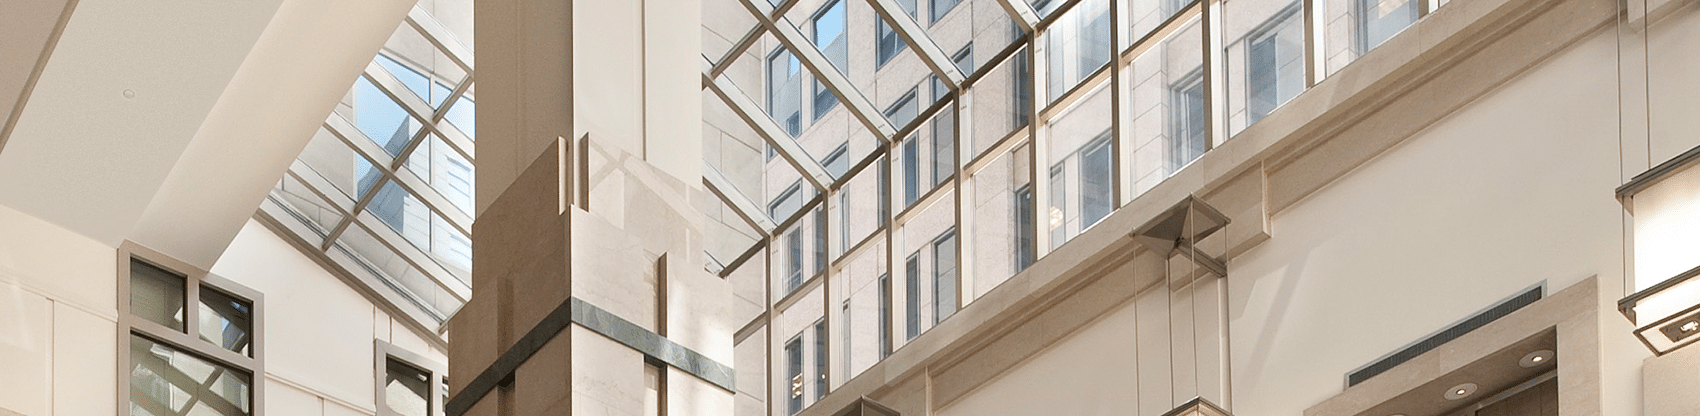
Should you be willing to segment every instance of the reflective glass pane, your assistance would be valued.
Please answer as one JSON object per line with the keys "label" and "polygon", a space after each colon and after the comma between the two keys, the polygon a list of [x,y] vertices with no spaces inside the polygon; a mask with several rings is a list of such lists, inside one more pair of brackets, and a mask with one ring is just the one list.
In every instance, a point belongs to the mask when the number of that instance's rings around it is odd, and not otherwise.
{"label": "reflective glass pane", "polygon": [[424,371],[393,358],[386,358],[386,370],[384,388],[385,407],[395,414],[405,416],[430,416],[430,373]]}
{"label": "reflective glass pane", "polygon": [[469,215],[472,211],[474,174],[472,163],[440,137],[430,135],[430,141],[417,148],[408,158],[405,168],[427,182],[456,208]]}
{"label": "reflective glass pane", "polygon": [[206,360],[173,347],[132,333],[129,340],[130,348],[129,415],[161,416],[186,414],[235,416],[252,414],[251,374]]}
{"label": "reflective glass pane", "polygon": [[758,22],[754,15],[748,12],[739,0],[703,0],[700,7],[702,20],[701,35],[702,39],[701,54],[717,64],[728,51],[750,31],[757,28]]}
{"label": "reflective glass pane", "polygon": [[1124,160],[1131,161],[1132,177],[1131,191],[1135,196],[1146,191],[1201,154],[1207,146],[1204,135],[1204,116],[1202,78],[1202,32],[1198,19],[1194,18],[1172,34],[1137,57],[1124,72],[1124,79],[1129,90],[1123,106],[1131,121],[1123,124],[1125,134],[1131,135],[1132,149],[1122,149]]}
{"label": "reflective glass pane", "polygon": [[1227,58],[1228,87],[1227,108],[1230,133],[1236,133],[1266,116],[1276,108],[1295,97],[1305,89],[1304,41],[1301,4],[1297,1],[1279,0],[1245,0],[1226,5],[1225,20],[1226,41],[1224,53]]}
{"label": "reflective glass pane", "polygon": [[[375,61],[404,84],[414,94],[433,108],[441,107],[452,91],[466,76],[466,70],[452,60],[426,36],[404,21],[389,38]],[[454,42],[454,38],[439,41]]]}
{"label": "reflective glass pane", "polygon": [[1046,211],[1050,213],[1049,226],[1052,248],[1058,247],[1094,224],[1114,207],[1114,172],[1109,163],[1116,144],[1111,133],[1111,95],[1107,83],[1096,86],[1077,104],[1059,114],[1041,128],[1048,136],[1048,160],[1044,167],[1048,173],[1050,200]]}
{"label": "reflective glass pane", "polygon": [[1028,71],[1026,48],[1019,50],[982,77],[964,93],[963,99],[970,111],[969,124],[965,126],[964,132],[972,136],[962,139],[973,149],[972,154],[979,155],[987,151],[1000,140],[1011,134],[1018,128],[1027,125],[1031,104],[1032,75]]}
{"label": "reflective glass pane", "polygon": [[132,315],[148,320],[178,331],[185,331],[186,277],[139,260],[133,259],[130,262],[130,306]]}
{"label": "reflective glass pane", "polygon": [[1112,50],[1111,34],[1109,23],[1109,0],[1082,0],[1044,32],[1047,76],[1046,90],[1047,102],[1054,101],[1110,61]]}
{"label": "reflective glass pane", "polygon": [[1024,144],[1006,153],[995,155],[991,162],[971,176],[967,184],[972,194],[963,200],[973,212],[974,225],[970,236],[965,236],[966,253],[974,259],[974,287],[966,289],[970,298],[984,294],[1031,263],[1033,253],[1032,236],[1034,232],[1033,211],[1029,147]]}
{"label": "reflective glass pane", "polygon": [[335,247],[354,258],[366,270],[373,272],[399,286],[408,295],[422,307],[445,315],[459,308],[462,304],[459,300],[438,285],[422,271],[408,262],[396,251],[387,246],[363,227],[370,227],[360,220],[346,229]]}
{"label": "reflective glass pane", "polygon": [[1414,0],[1324,0],[1319,8],[1326,23],[1323,47],[1328,73],[1332,74],[1400,32],[1415,22],[1419,16],[1418,2]]}
{"label": "reflective glass pane", "polygon": [[[903,332],[906,339],[925,331],[942,318],[938,314],[943,309],[934,302],[940,297],[934,284],[941,269],[933,248],[935,242],[948,235],[954,235],[955,218],[954,191],[947,185],[939,199],[929,205],[917,205],[916,210],[898,230],[901,238],[894,247],[893,253],[900,259],[902,268],[894,271],[894,275],[900,278],[902,285],[899,291],[903,302]],[[953,298],[954,294],[946,294]]]}
{"label": "reflective glass pane", "polygon": [[1131,17],[1123,19],[1123,24],[1128,25],[1128,29],[1123,31],[1123,36],[1120,49],[1125,49],[1129,47],[1135,42],[1147,36],[1165,22],[1181,11],[1195,3],[1193,0],[1121,0],[1126,2],[1126,10]]}
{"label": "reflective glass pane", "polygon": [[311,173],[320,177],[334,188],[321,190],[327,192],[338,192],[345,198],[353,199],[363,194],[371,186],[375,184],[379,173],[373,166],[372,162],[351,148],[328,129],[321,127],[296,158],[311,169]]}
{"label": "reflective glass pane", "polygon": [[355,83],[355,124],[366,137],[385,149],[392,156],[396,156],[403,150],[414,135],[421,127],[420,123],[374,84],[371,80],[361,76]]}
{"label": "reflective glass pane", "polygon": [[252,304],[246,300],[232,296],[211,287],[202,286],[200,293],[199,326],[198,331],[201,339],[228,350],[244,355],[251,355],[253,320]]}
{"label": "reflective glass pane", "polygon": [[476,139],[476,104],[469,90],[467,94],[462,96],[454,102],[444,116],[444,120],[456,128],[470,139]]}
{"label": "reflective glass pane", "polygon": [[[285,175],[271,191],[270,196],[276,200],[285,208],[305,224],[309,226],[321,237],[325,235],[341,221],[343,217],[342,212],[334,205],[317,195],[312,188],[290,175]],[[302,174],[315,174],[312,172],[296,172]]]}

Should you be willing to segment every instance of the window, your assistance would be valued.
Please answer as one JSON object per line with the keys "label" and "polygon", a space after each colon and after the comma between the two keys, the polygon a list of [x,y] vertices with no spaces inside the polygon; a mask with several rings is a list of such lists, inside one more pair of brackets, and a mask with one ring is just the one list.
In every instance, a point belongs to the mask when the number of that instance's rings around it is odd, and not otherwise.
{"label": "window", "polygon": [[803,365],[803,355],[801,333],[785,344],[784,349],[787,381],[789,381],[789,394],[787,400],[787,414],[795,414],[801,411],[803,406],[803,394],[804,382],[802,373]]}
{"label": "window", "polygon": [[918,116],[919,111],[917,93],[917,88],[912,88],[907,92],[896,100],[884,113],[888,120],[892,122],[896,128],[900,129]]}
{"label": "window", "polygon": [[1202,74],[1200,70],[1195,70],[1170,87],[1171,117],[1168,127],[1168,133],[1166,165],[1166,172],[1172,173],[1199,156],[1205,151],[1204,132],[1204,104]]}
{"label": "window", "polygon": [[1299,9],[1295,7],[1279,13],[1270,20],[1268,27],[1250,37],[1246,49],[1246,126],[1266,116],[1276,108],[1295,97],[1305,88],[1305,68],[1303,60],[1303,42],[1302,25],[1298,23]]}
{"label": "window", "polygon": [[[119,326],[128,333],[128,348],[120,353],[119,380],[128,379],[129,388],[120,388],[120,401],[127,404],[129,415],[193,414],[202,415],[252,415],[263,413],[253,405],[263,391],[263,383],[255,383],[254,374],[263,374],[257,331],[260,319],[261,296],[256,292],[126,242],[119,253],[129,260],[119,269],[122,294],[130,300],[121,304]],[[148,260],[132,255],[146,252]]]}
{"label": "window", "polygon": [[814,241],[813,254],[814,266],[813,273],[818,274],[823,273],[828,265],[827,247],[828,243],[827,220],[827,208],[823,205],[815,210],[814,216]]}
{"label": "window", "polygon": [[[908,46],[887,23],[883,18],[876,18],[876,69],[884,65]],[[899,0],[898,3],[911,18],[915,18],[917,11],[916,0]]]}
{"label": "window", "polygon": [[877,222],[882,228],[888,225],[890,219],[891,179],[889,157],[883,155],[878,164],[878,202],[877,213],[878,217]]}
{"label": "window", "polygon": [[1092,14],[1085,14],[1080,17],[1079,32],[1078,79],[1083,79],[1105,64],[1109,62],[1112,49],[1109,16],[1110,8],[1105,0],[1085,0],[1082,4],[1076,7],[1084,8],[1083,12],[1090,10]]}
{"label": "window", "polygon": [[376,401],[379,407],[377,416],[439,416],[443,414],[444,397],[447,393],[447,381],[443,374],[446,370],[446,365],[380,340],[375,340],[376,375]]}
{"label": "window", "polygon": [[[848,55],[845,37],[846,20],[843,1],[834,0],[825,5],[812,19],[811,33],[816,48],[820,50],[834,67],[842,73],[848,68]],[[837,97],[817,79],[812,83],[813,103],[813,118],[818,120],[839,103]]]}
{"label": "window", "polygon": [[1050,207],[1048,211],[1049,219],[1048,228],[1050,232],[1050,245],[1053,250],[1058,247],[1067,239],[1065,223],[1067,204],[1066,179],[1063,165],[1059,163],[1051,168],[1049,172]]}
{"label": "window", "polygon": [[889,356],[893,348],[891,323],[892,317],[892,304],[893,298],[889,273],[879,276],[879,325],[879,358],[882,360]]}
{"label": "window", "polygon": [[1011,61],[1013,63],[1012,78],[1012,106],[1014,126],[1022,126],[1028,124],[1033,108],[1032,100],[1033,92],[1032,75],[1029,68],[1028,49],[1022,49],[1015,54]]}
{"label": "window", "polygon": [[930,23],[936,23],[949,13],[961,0],[929,0],[930,19]]}
{"label": "window", "polygon": [[847,154],[847,143],[843,143],[830,152],[822,164],[828,173],[835,179],[842,177],[847,171],[849,167],[849,162]]}
{"label": "window", "polygon": [[932,132],[931,166],[932,186],[936,187],[954,174],[956,170],[955,135],[956,137],[954,106],[946,106],[933,119],[931,124]]}
{"label": "window", "polygon": [[786,292],[789,293],[797,289],[803,282],[802,247],[802,232],[794,230],[786,235],[785,251],[786,253]]}
{"label": "window", "polygon": [[906,295],[905,313],[906,331],[906,340],[911,340],[920,333],[920,295],[919,291],[920,285],[920,279],[919,252],[909,256],[905,263]]}
{"label": "window", "polygon": [[1357,47],[1360,54],[1375,48],[1413,23],[1418,17],[1417,2],[1412,0],[1355,0],[1358,18],[1358,38]]}
{"label": "window", "polygon": [[768,208],[770,217],[776,220],[782,220],[801,208],[803,200],[801,189],[801,181],[800,179],[784,190],[780,192],[778,196],[771,201]]}
{"label": "window", "polygon": [[934,326],[956,312],[959,300],[957,294],[957,252],[955,230],[948,230],[932,243],[934,272],[933,281]]}
{"label": "window", "polygon": [[792,138],[799,134],[801,129],[799,105],[800,97],[800,62],[788,51],[782,45],[769,55],[767,76],[768,104],[769,115],[784,128]]}
{"label": "window", "polygon": [[852,361],[851,348],[852,344],[851,319],[852,317],[850,299],[843,300],[841,311],[842,320],[841,329],[841,340],[842,346],[841,348],[842,372],[847,380],[852,374]]}
{"label": "window", "polygon": [[892,59],[900,52],[907,48],[907,45],[889,25],[882,19],[876,19],[876,69],[882,67]]}
{"label": "window", "polygon": [[1015,256],[1015,270],[1018,272],[1030,266],[1034,260],[1036,253],[1035,235],[1036,231],[1034,222],[1032,185],[1030,184],[1017,189],[1014,194],[1015,200],[1013,209],[1015,217],[1014,222],[1016,229],[1012,235],[1016,235],[1014,252]]}
{"label": "window", "polygon": [[1080,207],[1082,219],[1081,230],[1090,227],[1114,210],[1114,176],[1112,165],[1113,142],[1110,138],[1110,131],[1105,131],[1098,139],[1084,147],[1081,153],[1080,170]]}
{"label": "window", "polygon": [[903,142],[904,198],[904,206],[907,207],[915,202],[919,195],[919,154],[918,138],[913,136]]}
{"label": "window", "polygon": [[824,318],[814,323],[815,352],[814,356],[815,388],[814,400],[818,400],[826,396],[829,390],[828,381],[828,346],[827,326]]}
{"label": "window", "polygon": [[960,49],[953,55],[952,60],[959,70],[966,76],[972,74],[974,71],[972,59],[972,41]]}

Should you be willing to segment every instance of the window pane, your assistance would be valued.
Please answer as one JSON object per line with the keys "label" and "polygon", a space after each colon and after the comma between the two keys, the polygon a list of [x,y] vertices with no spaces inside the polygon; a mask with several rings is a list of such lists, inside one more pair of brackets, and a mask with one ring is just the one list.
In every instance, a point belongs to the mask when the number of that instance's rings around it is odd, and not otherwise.
{"label": "window pane", "polygon": [[919,262],[918,252],[908,258],[905,263],[905,340],[914,339],[920,332],[920,300],[921,270]]}
{"label": "window pane", "polygon": [[1082,0],[1044,34],[1048,47],[1047,51],[1048,73],[1046,88],[1048,102],[1055,100],[1108,62],[1112,51],[1109,21],[1109,0]]}
{"label": "window pane", "polygon": [[391,156],[397,156],[421,127],[420,123],[415,119],[366,77],[361,77],[356,81],[355,92],[355,124],[366,137],[380,146]]}
{"label": "window pane", "polygon": [[786,370],[787,394],[787,414],[796,414],[802,410],[804,380],[802,378],[803,356],[801,335],[787,342],[784,347]]}
{"label": "window pane", "polygon": [[769,115],[793,138],[800,133],[802,127],[800,118],[801,80],[800,62],[787,50],[781,47],[769,55],[767,66],[767,94]]}
{"label": "window pane", "polygon": [[1131,193],[1136,196],[1150,189],[1168,177],[1178,168],[1202,153],[1205,146],[1201,76],[1203,37],[1201,19],[1193,18],[1184,24],[1174,33],[1135,58],[1131,66],[1122,72],[1128,91],[1123,96],[1123,107],[1131,110],[1123,113],[1134,115],[1130,123],[1124,123],[1123,133],[1132,136],[1130,149],[1119,149],[1131,165],[1132,175]]}
{"label": "window pane", "polygon": [[253,312],[251,303],[206,286],[202,286],[200,291],[199,328],[199,338],[225,349],[251,356],[250,347],[253,342],[252,338]]}
{"label": "window pane", "polygon": [[829,390],[828,381],[828,340],[826,322],[823,318],[815,323],[813,332],[814,342],[814,387],[815,391],[814,400],[818,400],[826,396]]}
{"label": "window pane", "polygon": [[990,150],[993,145],[1010,134],[1017,128],[1026,124],[1031,103],[1029,75],[1027,71],[1027,49],[1021,49],[992,69],[961,95],[965,112],[963,117],[970,122],[963,126],[964,146],[971,146],[976,157]]}
{"label": "window pane", "polygon": [[443,118],[464,134],[470,139],[475,139],[476,133],[476,103],[469,93],[455,101]]}
{"label": "window pane", "polygon": [[181,351],[177,348],[131,333],[130,340],[130,416],[162,416],[182,414],[235,416],[251,414],[251,377],[248,373],[218,364]]}
{"label": "window pane", "polygon": [[902,144],[903,154],[904,208],[913,204],[920,194],[919,183],[919,154],[918,138],[913,136]]}
{"label": "window pane", "polygon": [[1325,0],[1318,8],[1327,24],[1322,47],[1329,75],[1336,72],[1414,23],[1418,17],[1418,2],[1413,0]]}
{"label": "window pane", "polygon": [[802,234],[799,230],[794,230],[785,236],[786,282],[786,292],[790,292],[795,290],[803,283]]}
{"label": "window pane", "polygon": [[934,317],[933,321],[935,325],[951,315],[957,310],[958,301],[957,286],[956,236],[953,230],[948,232],[933,243],[934,271],[932,286],[933,292]]}
{"label": "window pane", "polygon": [[430,374],[393,358],[387,358],[384,390],[385,405],[390,411],[403,416],[427,416],[431,415],[429,402],[430,382]]}
{"label": "window pane", "polygon": [[879,342],[879,358],[882,360],[889,356],[893,348],[891,323],[892,317],[892,286],[889,274],[882,274],[879,279],[879,322],[878,326]]}
{"label": "window pane", "polygon": [[186,286],[186,278],[136,259],[131,259],[131,272],[130,302],[132,315],[148,320],[178,331],[184,331]]}
{"label": "window pane", "polygon": [[932,151],[932,185],[936,186],[952,176],[956,172],[955,147],[956,125],[954,105],[948,105],[931,121]]}
{"label": "window pane", "polygon": [[1228,61],[1228,118],[1230,133],[1236,133],[1266,116],[1276,108],[1295,97],[1305,89],[1304,37],[1300,2],[1283,0],[1250,0],[1227,6],[1225,16],[1228,44],[1224,47]]}
{"label": "window pane", "polygon": [[1082,229],[1090,227],[1114,210],[1114,173],[1112,167],[1112,148],[1110,137],[1106,134],[1094,143],[1090,144],[1082,151],[1080,172]]}

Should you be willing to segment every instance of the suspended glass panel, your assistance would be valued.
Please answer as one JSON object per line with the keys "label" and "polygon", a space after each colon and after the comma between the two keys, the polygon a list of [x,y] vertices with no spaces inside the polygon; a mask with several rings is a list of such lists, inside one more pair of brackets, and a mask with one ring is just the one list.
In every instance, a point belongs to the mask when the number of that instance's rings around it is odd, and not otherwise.
{"label": "suspended glass panel", "polygon": [[1325,34],[1322,44],[1328,73],[1332,74],[1400,32],[1415,22],[1419,15],[1419,2],[1415,0],[1319,0],[1319,11],[1323,17]]}
{"label": "suspended glass panel", "polygon": [[443,117],[445,121],[470,139],[476,140],[476,104],[473,98],[470,86],[467,93],[455,101],[447,111]]}
{"label": "suspended glass panel", "polygon": [[1046,90],[1047,102],[1053,102],[1109,62],[1113,51],[1109,21],[1110,0],[1082,0],[1043,33],[1043,41],[1046,47],[1046,69],[1047,77]]}
{"label": "suspended glass panel", "polygon": [[432,134],[429,142],[420,145],[409,157],[404,167],[429,183],[433,189],[445,198],[456,208],[467,214],[472,214],[474,173],[472,163],[440,137]]}
{"label": "suspended glass panel", "polygon": [[1011,151],[999,154],[985,167],[972,175],[967,183],[971,193],[964,201],[973,213],[972,235],[965,237],[966,253],[974,259],[974,287],[964,289],[973,298],[977,298],[1032,263],[1034,256],[1033,236],[1035,232],[1031,180],[1028,168],[1030,161],[1029,147],[1024,144]]}
{"label": "suspended glass panel", "polygon": [[1050,198],[1046,211],[1050,216],[1047,220],[1053,250],[1090,227],[1115,207],[1114,194],[1115,179],[1111,159],[1116,143],[1111,132],[1112,121],[1111,96],[1108,84],[1100,84],[1078,103],[1060,113],[1043,127],[1047,138],[1048,159],[1044,168],[1048,175]]}
{"label": "suspended glass panel", "polygon": [[412,297],[422,307],[446,316],[460,307],[461,302],[433,281],[429,276],[411,264],[398,252],[383,243],[363,227],[369,226],[359,222],[346,228],[335,247],[354,257],[361,267],[399,286],[407,296]]}
{"label": "suspended glass panel", "polygon": [[1131,47],[1133,43],[1138,41],[1149,35],[1174,16],[1197,2],[1192,0],[1120,0],[1125,2],[1127,12],[1130,16],[1121,20],[1128,27],[1122,31],[1122,38],[1118,50],[1124,50]]}
{"label": "suspended glass panel", "polygon": [[880,276],[887,274],[884,239],[879,239],[871,242],[869,247],[847,261],[834,277],[836,291],[841,298],[839,307],[843,316],[846,338],[840,345],[847,345],[847,351],[841,352],[847,370],[846,379],[851,378],[870,367],[885,356],[880,352],[880,329],[886,327],[881,321]]}
{"label": "suspended glass panel", "polygon": [[1032,106],[1032,75],[1029,70],[1027,49],[1023,48],[1013,54],[977,81],[963,96],[971,115],[964,131],[972,135],[962,140],[973,149],[971,153],[977,157],[991,149],[996,143],[1027,124]]}
{"label": "suspended glass panel", "polygon": [[[310,187],[293,176],[286,174],[272,190],[270,196],[275,199],[294,216],[310,227],[318,234],[314,237],[322,237],[341,222],[343,216],[340,210],[313,192],[317,189]],[[299,174],[315,174],[312,172],[295,172]]]}
{"label": "suspended glass panel", "polygon": [[313,171],[302,173],[316,175],[334,187],[323,191],[340,193],[342,197],[350,199],[358,198],[375,183],[380,173],[374,167],[372,162],[352,149],[328,130],[321,126],[297,158]]}
{"label": "suspended glass panel", "polygon": [[411,25],[403,22],[390,37],[375,61],[387,71],[403,82],[411,92],[434,108],[440,107],[452,91],[467,75],[465,69],[451,59],[429,39]]}

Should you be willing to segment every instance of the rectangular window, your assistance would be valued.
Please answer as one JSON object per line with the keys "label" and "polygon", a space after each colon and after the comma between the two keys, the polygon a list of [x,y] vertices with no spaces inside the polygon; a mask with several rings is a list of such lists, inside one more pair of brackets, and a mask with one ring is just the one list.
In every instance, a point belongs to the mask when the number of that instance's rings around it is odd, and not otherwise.
{"label": "rectangular window", "polygon": [[815,388],[814,400],[818,400],[826,396],[829,391],[828,366],[828,346],[827,326],[824,318],[814,324],[815,352],[814,356]]}
{"label": "rectangular window", "polygon": [[[135,319],[121,319],[119,329],[128,335],[129,347],[119,351],[120,379],[128,378],[129,389],[120,389],[120,402],[127,403],[130,415],[190,414],[235,416],[255,414],[253,403],[261,394],[264,386],[254,384],[253,375],[263,373],[262,363],[252,357],[257,335],[254,331],[261,297],[258,293],[186,265],[128,257],[128,262],[119,269],[119,282],[127,282],[120,297],[130,299],[119,312]],[[119,249],[127,257],[130,248]]]}
{"label": "rectangular window", "polygon": [[800,74],[800,63],[795,56],[781,46],[769,55],[767,69],[768,112],[771,117],[782,125],[790,136],[794,137],[800,133]]}
{"label": "rectangular window", "polygon": [[817,49],[821,51],[835,68],[842,72],[847,69],[847,49],[844,35],[846,26],[844,1],[832,0],[822,7],[812,18],[812,38]]}
{"label": "rectangular window", "polygon": [[891,180],[889,155],[883,157],[878,163],[878,191],[877,224],[882,228],[887,226],[890,220],[891,194]]}
{"label": "rectangular window", "polygon": [[912,88],[898,99],[884,111],[884,115],[898,128],[905,126],[919,115],[919,107],[917,94],[918,88]]}
{"label": "rectangular window", "polygon": [[1050,243],[1051,249],[1057,248],[1067,239],[1066,228],[1067,197],[1065,172],[1061,163],[1051,168],[1049,174],[1050,207],[1048,211],[1048,228],[1050,232]]}
{"label": "rectangular window", "polygon": [[952,57],[952,61],[961,72],[966,76],[971,75],[974,71],[972,59],[972,41],[956,52]]}
{"label": "rectangular window", "polygon": [[948,230],[932,244],[935,272],[933,277],[934,325],[946,319],[956,311],[959,300],[957,294],[958,282],[956,278],[957,272],[957,255],[956,238],[954,230]]}
{"label": "rectangular window", "polygon": [[1205,151],[1204,122],[1204,96],[1201,70],[1195,70],[1170,87],[1171,117],[1168,129],[1166,172],[1172,173],[1199,156]]}
{"label": "rectangular window", "polygon": [[155,341],[132,331],[129,341],[130,377],[129,400],[130,415],[163,415],[186,414],[231,416],[252,414],[253,386],[251,373],[206,359],[167,343]]}
{"label": "rectangular window", "polygon": [[879,278],[879,323],[878,327],[879,341],[879,359],[882,360],[889,356],[893,348],[891,323],[892,317],[892,304],[893,298],[890,278],[889,274],[882,274]]}
{"label": "rectangular window", "polygon": [[936,23],[948,14],[961,0],[929,0],[931,18],[929,23]]}
{"label": "rectangular window", "polygon": [[250,347],[252,343],[253,316],[251,303],[242,299],[208,287],[203,287],[200,293],[199,324],[200,328],[199,337],[203,340],[225,349],[246,356],[251,356]]}
{"label": "rectangular window", "polygon": [[186,278],[133,258],[130,263],[131,268],[130,283],[130,308],[133,315],[177,331],[184,331],[185,311]]}
{"label": "rectangular window", "polygon": [[1034,260],[1036,245],[1033,197],[1032,185],[1028,184],[1015,191],[1014,214],[1015,218],[1013,222],[1016,228],[1014,233],[1016,237],[1014,250],[1015,256],[1015,270],[1018,272],[1030,266]]}
{"label": "rectangular window", "polygon": [[1029,70],[1030,62],[1027,49],[1022,49],[1015,54],[1012,59],[1013,64],[1012,77],[1013,93],[1012,118],[1015,126],[1028,125],[1033,110],[1033,86],[1032,81],[1033,77]]}
{"label": "rectangular window", "polygon": [[384,404],[387,410],[398,416],[428,416],[432,414],[430,407],[431,374],[392,357],[386,357]]}
{"label": "rectangular window", "polygon": [[849,214],[850,210],[848,206],[849,202],[848,193],[838,193],[839,203],[838,202],[839,222],[840,249],[837,254],[842,255],[848,251],[851,247],[849,220]]}
{"label": "rectangular window", "polygon": [[804,381],[802,373],[803,367],[803,355],[801,333],[787,342],[783,348],[784,352],[786,369],[786,379],[788,383],[787,414],[793,415],[798,413],[803,409]]}
{"label": "rectangular window", "polygon": [[920,193],[919,186],[919,156],[918,137],[912,136],[903,143],[904,195],[904,206],[907,207],[915,202]]}
{"label": "rectangular window", "polygon": [[1412,0],[1355,0],[1359,18],[1358,43],[1357,47],[1360,54],[1371,50],[1414,23],[1418,17],[1417,2]]}
{"label": "rectangular window", "polygon": [[906,303],[905,308],[906,341],[918,336],[920,329],[920,295],[919,291],[921,270],[918,262],[919,252],[909,256],[905,264],[906,293],[905,298]]}
{"label": "rectangular window", "polygon": [[786,293],[789,293],[797,289],[803,282],[802,238],[802,233],[794,230],[786,236],[785,250],[786,254]]}
{"label": "rectangular window", "polygon": [[1081,230],[1090,227],[1114,210],[1114,171],[1112,167],[1113,142],[1107,130],[1093,143],[1088,144],[1081,152],[1080,169],[1080,194]]}
{"label": "rectangular window", "polygon": [[846,380],[852,375],[852,357],[851,353],[852,339],[851,327],[852,329],[851,299],[845,299],[842,304],[841,313],[842,318],[841,331],[841,348],[842,372]]}
{"label": "rectangular window", "polygon": [[803,202],[802,187],[800,179],[779,193],[769,204],[769,216],[777,221],[782,221],[793,213],[800,209]]}
{"label": "rectangular window", "polygon": [[907,43],[902,40],[899,36],[886,22],[883,18],[876,19],[876,69],[880,68],[898,55],[902,51],[907,48]]}
{"label": "rectangular window", "polygon": [[814,218],[814,241],[813,254],[814,266],[813,273],[818,274],[824,272],[828,265],[827,247],[828,243],[827,220],[827,209],[823,204],[815,211]]}
{"label": "rectangular window", "polygon": [[956,159],[955,138],[956,134],[954,106],[947,106],[933,118],[931,126],[932,132],[932,185],[936,187],[954,174],[956,170]]}
{"label": "rectangular window", "polygon": [[1305,68],[1303,60],[1303,35],[1296,3],[1295,6],[1272,17],[1266,28],[1250,37],[1246,50],[1247,69],[1246,78],[1247,126],[1266,116],[1276,108],[1295,97],[1305,88]]}
{"label": "rectangular window", "polygon": [[817,80],[813,82],[813,119],[818,120],[836,106],[839,102],[836,96],[820,82]]}
{"label": "rectangular window", "polygon": [[847,143],[838,146],[824,158],[823,165],[826,170],[834,179],[841,178],[847,171],[849,167],[849,162],[847,154]]}

